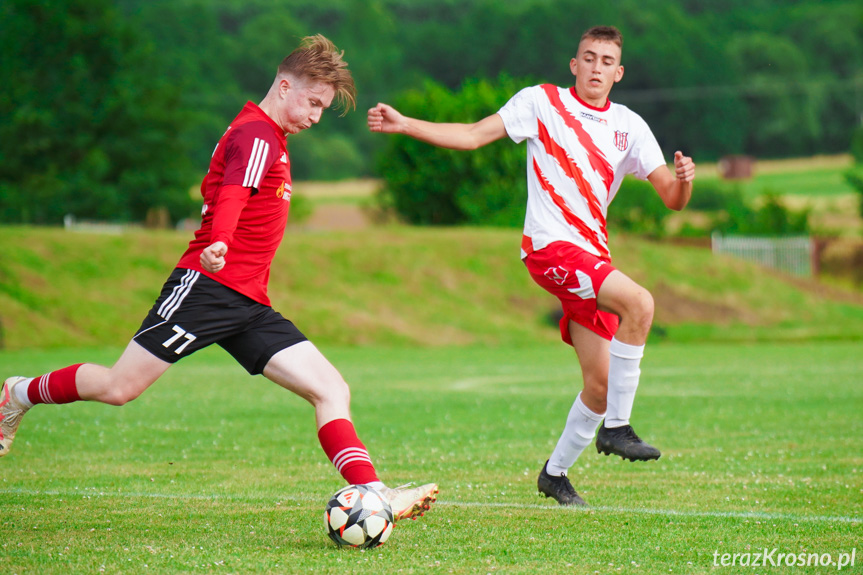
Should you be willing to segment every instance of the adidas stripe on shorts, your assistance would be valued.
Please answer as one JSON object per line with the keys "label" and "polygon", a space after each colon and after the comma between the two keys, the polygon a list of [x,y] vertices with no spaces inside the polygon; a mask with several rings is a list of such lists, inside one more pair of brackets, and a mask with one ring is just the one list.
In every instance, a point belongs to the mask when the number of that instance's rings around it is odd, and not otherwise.
{"label": "adidas stripe on shorts", "polygon": [[294,325],[271,307],[264,305],[193,270],[176,268],[165,283],[159,297],[132,339],[161,360],[172,363],[214,343],[225,349],[252,375],[260,374],[275,353],[307,339]]}

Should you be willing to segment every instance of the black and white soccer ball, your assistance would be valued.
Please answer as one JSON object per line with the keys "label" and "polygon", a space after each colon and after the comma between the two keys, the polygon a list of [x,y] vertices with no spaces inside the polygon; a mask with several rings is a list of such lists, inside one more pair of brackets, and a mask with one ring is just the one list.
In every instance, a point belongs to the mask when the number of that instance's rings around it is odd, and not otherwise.
{"label": "black and white soccer ball", "polygon": [[350,485],[337,491],[327,503],[324,518],[328,536],[340,547],[353,547],[363,549],[378,547],[386,542],[392,532],[394,524],[393,512],[388,502],[374,489],[364,485]]}

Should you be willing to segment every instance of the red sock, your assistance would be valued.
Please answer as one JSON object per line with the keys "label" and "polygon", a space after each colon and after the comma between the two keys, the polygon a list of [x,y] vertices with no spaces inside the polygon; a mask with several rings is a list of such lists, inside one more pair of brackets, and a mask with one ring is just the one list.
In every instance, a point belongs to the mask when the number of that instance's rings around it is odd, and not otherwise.
{"label": "red sock", "polygon": [[325,424],[318,432],[319,440],[327,456],[339,472],[349,484],[363,484],[378,481],[377,474],[366,449],[359,439],[351,422],[345,419],[336,419]]}
{"label": "red sock", "polygon": [[53,404],[65,404],[80,400],[75,381],[77,371],[82,364],[76,364],[33,379],[28,387],[28,397],[31,403],[36,404],[44,403]]}

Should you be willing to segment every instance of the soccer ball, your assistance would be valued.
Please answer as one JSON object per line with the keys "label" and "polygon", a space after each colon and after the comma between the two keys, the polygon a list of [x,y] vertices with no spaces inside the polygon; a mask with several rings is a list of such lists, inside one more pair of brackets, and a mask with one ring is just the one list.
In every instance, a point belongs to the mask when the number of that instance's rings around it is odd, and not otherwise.
{"label": "soccer ball", "polygon": [[350,485],[341,489],[333,495],[327,504],[324,516],[325,525],[329,536],[339,547],[354,547],[362,549],[377,547],[386,542],[392,531],[394,524],[393,512],[389,504],[376,490],[364,485]]}

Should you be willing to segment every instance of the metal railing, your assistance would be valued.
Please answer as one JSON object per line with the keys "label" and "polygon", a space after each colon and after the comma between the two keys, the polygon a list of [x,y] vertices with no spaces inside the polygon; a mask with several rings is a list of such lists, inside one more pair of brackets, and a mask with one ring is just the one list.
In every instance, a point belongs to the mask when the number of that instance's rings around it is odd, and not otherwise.
{"label": "metal railing", "polygon": [[805,277],[813,275],[812,259],[813,255],[813,242],[809,236],[780,237],[735,236],[723,236],[715,231],[711,236],[711,249],[714,254],[725,254],[793,275]]}

